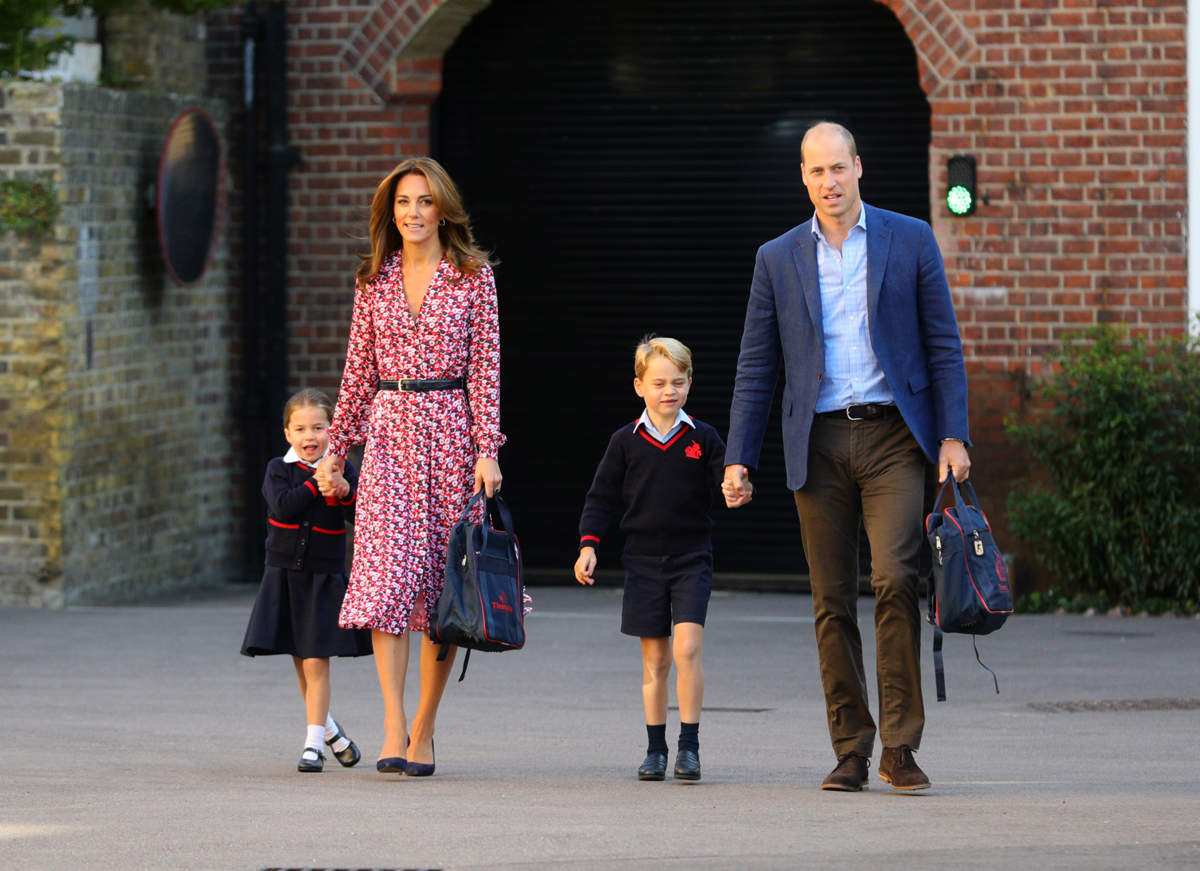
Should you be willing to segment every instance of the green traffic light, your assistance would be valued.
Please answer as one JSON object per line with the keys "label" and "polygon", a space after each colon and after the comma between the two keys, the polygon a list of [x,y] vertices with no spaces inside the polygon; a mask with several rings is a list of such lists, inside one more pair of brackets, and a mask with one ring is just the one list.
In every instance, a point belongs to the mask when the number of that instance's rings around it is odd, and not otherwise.
{"label": "green traffic light", "polygon": [[960,216],[970,214],[973,208],[973,201],[971,192],[965,186],[957,185],[949,189],[946,196],[946,202],[948,208],[952,214]]}

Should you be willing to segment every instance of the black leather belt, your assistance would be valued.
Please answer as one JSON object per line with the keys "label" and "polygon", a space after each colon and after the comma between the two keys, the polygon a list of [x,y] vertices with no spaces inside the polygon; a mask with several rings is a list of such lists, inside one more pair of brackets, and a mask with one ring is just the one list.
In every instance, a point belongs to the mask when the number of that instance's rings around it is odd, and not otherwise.
{"label": "black leather belt", "polygon": [[405,392],[423,392],[464,389],[466,380],[462,377],[449,379],[419,379],[379,380],[378,385],[378,390]]}
{"label": "black leather belt", "polygon": [[854,421],[879,419],[900,413],[895,405],[881,404],[860,404],[833,411],[820,413],[816,416],[823,417],[833,417],[844,418]]}

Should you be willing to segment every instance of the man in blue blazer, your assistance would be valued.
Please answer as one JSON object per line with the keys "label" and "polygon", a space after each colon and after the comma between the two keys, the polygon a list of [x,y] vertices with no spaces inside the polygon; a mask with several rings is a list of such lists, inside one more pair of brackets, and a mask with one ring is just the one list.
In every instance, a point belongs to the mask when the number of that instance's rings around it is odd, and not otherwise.
{"label": "man in blue blazer", "polygon": [[924,725],[919,653],[918,559],[921,545],[926,462],[937,462],[941,481],[949,473],[962,481],[969,474],[967,388],[961,343],[941,255],[931,228],[925,222],[863,204],[857,187],[863,168],[851,133],[840,125],[822,121],[808,130],[801,145],[801,174],[816,211],[813,218],[758,249],[732,399],[724,491],[731,506],[750,497],[749,470],[756,467],[781,363],[785,379],[782,414],[787,483],[794,493],[812,585],[816,633],[829,730],[838,763],[821,788],[856,792],[865,786],[877,728],[869,707],[857,613],[859,522],[863,521],[871,548],[875,617],[880,736],[884,744],[877,775],[897,790],[924,789],[931,784],[914,759]]}

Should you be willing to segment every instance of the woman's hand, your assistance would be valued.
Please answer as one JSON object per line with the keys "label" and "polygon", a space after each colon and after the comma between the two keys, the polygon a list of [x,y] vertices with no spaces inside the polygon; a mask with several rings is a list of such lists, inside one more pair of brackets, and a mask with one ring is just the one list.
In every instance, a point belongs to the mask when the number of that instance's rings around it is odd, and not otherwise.
{"label": "woman's hand", "polygon": [[321,492],[326,495],[332,493],[335,483],[335,476],[341,478],[344,472],[345,466],[344,458],[328,455],[319,462],[314,475]]}
{"label": "woman's hand", "polygon": [[492,497],[501,489],[502,477],[498,462],[495,458],[479,457],[475,469],[475,479],[473,493],[478,494],[482,488],[488,498]]}

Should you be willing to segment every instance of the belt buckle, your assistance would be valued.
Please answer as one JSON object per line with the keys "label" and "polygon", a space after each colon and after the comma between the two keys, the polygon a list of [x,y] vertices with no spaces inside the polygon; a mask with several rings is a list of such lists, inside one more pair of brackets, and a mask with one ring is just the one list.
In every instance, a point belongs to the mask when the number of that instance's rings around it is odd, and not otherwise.
{"label": "belt buckle", "polygon": [[862,407],[861,405],[859,406],[852,405],[847,407],[845,411],[846,416],[848,420],[853,421],[860,421],[868,419],[867,417],[855,417],[851,415],[851,410],[856,407]]}
{"label": "belt buckle", "polygon": [[412,380],[410,379],[398,379],[396,383],[398,392],[405,393],[409,393],[416,392],[405,385]]}

